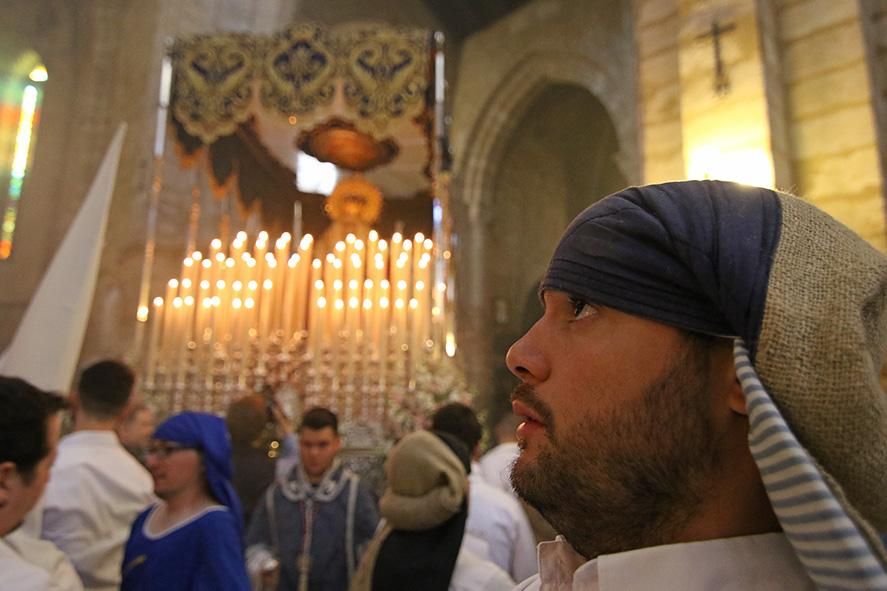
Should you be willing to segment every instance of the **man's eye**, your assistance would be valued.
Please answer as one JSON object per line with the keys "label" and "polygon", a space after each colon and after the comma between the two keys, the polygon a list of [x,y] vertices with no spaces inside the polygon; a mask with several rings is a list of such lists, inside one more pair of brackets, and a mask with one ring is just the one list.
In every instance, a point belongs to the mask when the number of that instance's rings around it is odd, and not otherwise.
{"label": "man's eye", "polygon": [[570,300],[573,307],[573,315],[574,319],[581,319],[593,313],[594,309],[592,305],[580,299],[571,297]]}

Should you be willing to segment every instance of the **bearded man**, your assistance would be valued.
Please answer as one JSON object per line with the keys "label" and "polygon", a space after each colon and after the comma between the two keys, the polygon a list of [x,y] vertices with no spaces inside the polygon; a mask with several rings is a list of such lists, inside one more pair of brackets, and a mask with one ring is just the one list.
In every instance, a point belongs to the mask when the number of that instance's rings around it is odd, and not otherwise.
{"label": "bearded man", "polygon": [[525,419],[517,431],[521,452],[511,476],[516,491],[547,518],[563,537],[539,547],[540,573],[517,588],[547,591],[633,589],[887,589],[887,555],[877,532],[887,531],[887,497],[882,492],[887,466],[887,401],[877,379],[887,348],[887,259],[850,231],[808,203],[782,193],[717,181],[690,181],[626,189],[591,206],[572,222],[556,249],[540,288],[545,310],[541,319],[507,352],[507,366],[522,382],[512,395],[513,411]]}

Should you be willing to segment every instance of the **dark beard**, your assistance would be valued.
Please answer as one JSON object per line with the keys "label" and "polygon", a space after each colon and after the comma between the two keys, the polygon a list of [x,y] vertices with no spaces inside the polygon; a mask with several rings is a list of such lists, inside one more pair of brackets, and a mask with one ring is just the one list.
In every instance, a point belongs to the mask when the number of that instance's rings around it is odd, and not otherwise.
{"label": "dark beard", "polygon": [[[709,356],[691,340],[662,377],[646,389],[642,397],[604,416],[587,413],[583,420],[568,432],[559,433],[551,418],[551,409],[526,385],[518,386],[512,397],[526,403],[546,419],[549,441],[544,443],[535,463],[517,461],[512,472],[512,483],[518,494],[537,509],[571,544],[576,551],[590,559],[600,555],[669,543],[694,515],[706,493],[707,478],[718,466],[709,415]],[[589,404],[593,404],[593,393],[589,393]]]}

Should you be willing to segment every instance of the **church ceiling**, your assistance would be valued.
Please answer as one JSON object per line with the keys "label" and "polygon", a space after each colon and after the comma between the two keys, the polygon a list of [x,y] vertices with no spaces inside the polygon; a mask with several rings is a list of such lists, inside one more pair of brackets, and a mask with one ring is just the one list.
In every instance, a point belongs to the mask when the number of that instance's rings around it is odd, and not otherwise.
{"label": "church ceiling", "polygon": [[450,34],[458,38],[465,38],[473,33],[483,29],[525,4],[528,0],[426,0],[427,5],[441,21]]}

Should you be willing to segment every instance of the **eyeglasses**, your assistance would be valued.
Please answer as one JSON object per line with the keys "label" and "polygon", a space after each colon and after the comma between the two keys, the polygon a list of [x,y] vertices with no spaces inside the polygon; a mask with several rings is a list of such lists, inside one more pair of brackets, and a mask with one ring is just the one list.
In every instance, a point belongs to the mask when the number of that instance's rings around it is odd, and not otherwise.
{"label": "eyeglasses", "polygon": [[159,459],[164,460],[174,453],[180,451],[192,449],[197,449],[194,447],[184,446],[176,444],[162,443],[156,443],[148,446],[145,452],[145,456],[154,456]]}

